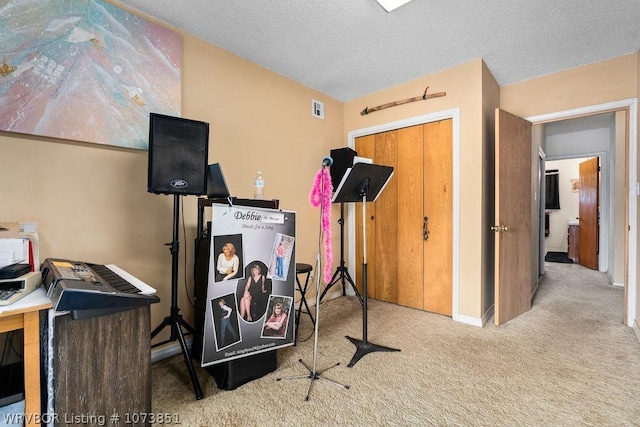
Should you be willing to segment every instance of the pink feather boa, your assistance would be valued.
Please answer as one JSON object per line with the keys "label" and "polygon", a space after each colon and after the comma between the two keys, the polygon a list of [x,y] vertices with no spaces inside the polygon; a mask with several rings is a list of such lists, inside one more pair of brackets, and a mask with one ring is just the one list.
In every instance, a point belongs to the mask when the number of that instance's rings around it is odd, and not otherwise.
{"label": "pink feather boa", "polygon": [[309,196],[310,204],[314,207],[321,206],[321,225],[324,236],[324,246],[325,258],[324,273],[325,283],[330,283],[332,276],[332,267],[333,261],[332,244],[331,221],[331,197],[333,190],[330,173],[327,167],[322,167],[315,176],[313,187]]}

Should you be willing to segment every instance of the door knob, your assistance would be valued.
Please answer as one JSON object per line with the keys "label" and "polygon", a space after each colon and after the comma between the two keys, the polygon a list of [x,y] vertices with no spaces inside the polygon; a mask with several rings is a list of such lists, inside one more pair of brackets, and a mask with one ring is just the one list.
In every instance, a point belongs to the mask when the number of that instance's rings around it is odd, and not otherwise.
{"label": "door knob", "polygon": [[502,225],[498,225],[496,226],[491,226],[491,230],[497,232],[505,232],[509,231],[509,227],[507,226]]}
{"label": "door knob", "polygon": [[429,218],[425,216],[423,220],[423,240],[428,240],[430,232],[429,232],[428,228],[428,224]]}

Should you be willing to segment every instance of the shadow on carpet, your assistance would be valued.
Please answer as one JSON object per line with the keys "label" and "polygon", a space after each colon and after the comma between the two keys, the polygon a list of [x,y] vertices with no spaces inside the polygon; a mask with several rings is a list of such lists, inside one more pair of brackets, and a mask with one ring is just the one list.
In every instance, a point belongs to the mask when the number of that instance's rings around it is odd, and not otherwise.
{"label": "shadow on carpet", "polygon": [[568,256],[567,252],[547,252],[545,256],[545,260],[546,262],[567,263],[573,263],[573,262]]}

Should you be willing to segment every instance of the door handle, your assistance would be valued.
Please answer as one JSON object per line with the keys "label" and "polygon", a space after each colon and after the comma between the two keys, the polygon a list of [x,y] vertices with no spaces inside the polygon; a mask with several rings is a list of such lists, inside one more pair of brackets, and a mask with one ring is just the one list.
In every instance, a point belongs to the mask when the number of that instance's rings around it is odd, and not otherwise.
{"label": "door handle", "polygon": [[509,227],[507,226],[502,225],[498,225],[496,226],[491,226],[491,230],[497,232],[505,232],[509,231]]}
{"label": "door handle", "polygon": [[428,240],[430,232],[429,233],[428,226],[429,218],[425,216],[423,220],[423,240],[426,241]]}

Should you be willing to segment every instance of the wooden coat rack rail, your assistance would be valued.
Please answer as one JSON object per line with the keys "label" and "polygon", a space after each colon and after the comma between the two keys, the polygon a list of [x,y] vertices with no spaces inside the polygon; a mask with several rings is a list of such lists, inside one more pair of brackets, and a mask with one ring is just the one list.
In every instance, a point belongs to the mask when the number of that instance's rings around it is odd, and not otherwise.
{"label": "wooden coat rack rail", "polygon": [[427,94],[428,86],[427,86],[422,96],[410,98],[398,101],[396,101],[369,108],[370,107],[365,107],[365,109],[361,111],[360,115],[366,115],[370,113],[392,107],[409,103],[417,101],[426,100],[432,98],[441,97],[446,96],[446,92],[440,92],[432,94]]}

